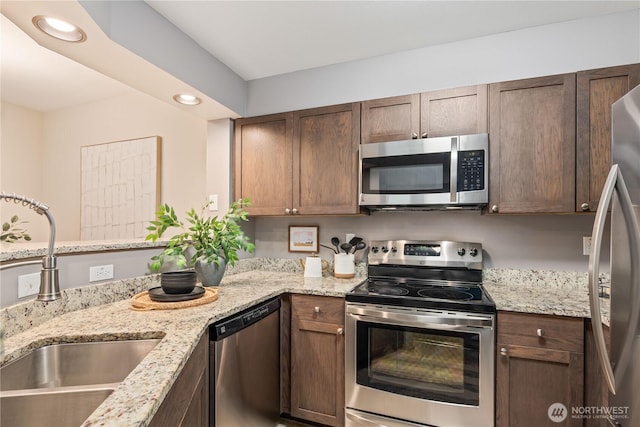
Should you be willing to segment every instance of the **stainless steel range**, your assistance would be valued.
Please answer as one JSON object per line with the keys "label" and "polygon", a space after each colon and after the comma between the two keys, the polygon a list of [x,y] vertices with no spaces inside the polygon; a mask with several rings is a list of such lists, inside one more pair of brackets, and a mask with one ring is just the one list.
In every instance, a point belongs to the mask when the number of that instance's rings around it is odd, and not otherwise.
{"label": "stainless steel range", "polygon": [[371,241],[368,259],[368,279],[346,295],[346,418],[346,427],[373,426],[403,427],[408,426],[494,426],[494,394],[495,304],[482,285],[482,244],[445,241],[399,241]]}

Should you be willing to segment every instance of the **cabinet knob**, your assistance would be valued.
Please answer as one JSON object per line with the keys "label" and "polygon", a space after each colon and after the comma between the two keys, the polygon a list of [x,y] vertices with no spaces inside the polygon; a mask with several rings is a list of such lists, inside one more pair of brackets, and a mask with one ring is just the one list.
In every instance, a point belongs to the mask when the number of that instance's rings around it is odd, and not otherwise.
{"label": "cabinet knob", "polygon": [[337,330],[337,334],[340,335],[344,334],[343,333],[343,328],[338,328]]}
{"label": "cabinet knob", "polygon": [[411,138],[414,139],[418,139],[418,134],[416,133],[412,133]]}
{"label": "cabinet knob", "polygon": [[584,211],[588,211],[589,209],[589,204],[585,202],[581,204],[581,209]]}
{"label": "cabinet knob", "polygon": [[506,356],[508,355],[508,351],[507,348],[503,347],[500,349],[500,353],[502,356]]}
{"label": "cabinet knob", "polygon": [[492,205],[491,210],[492,212],[497,213],[499,210],[498,206],[496,205]]}
{"label": "cabinet knob", "polygon": [[291,212],[292,211],[288,208],[285,209],[285,214],[289,215]]}
{"label": "cabinet knob", "polygon": [[428,135],[427,132],[423,132],[421,135],[422,138],[427,138]]}
{"label": "cabinet knob", "polygon": [[544,332],[542,328],[541,330],[540,328],[536,330],[536,334],[538,337],[542,337],[544,336]]}
{"label": "cabinet knob", "polygon": [[292,213],[295,215],[297,215],[299,212],[297,208],[293,208]]}
{"label": "cabinet knob", "polygon": [[321,312],[320,311],[320,307],[319,306],[315,306],[314,308],[314,312],[317,313]]}

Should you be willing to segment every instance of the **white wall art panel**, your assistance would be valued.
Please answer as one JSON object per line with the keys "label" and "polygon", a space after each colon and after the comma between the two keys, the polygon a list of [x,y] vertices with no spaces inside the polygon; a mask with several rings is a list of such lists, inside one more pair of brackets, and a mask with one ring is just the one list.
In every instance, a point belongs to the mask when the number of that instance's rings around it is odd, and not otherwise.
{"label": "white wall art panel", "polygon": [[147,233],[146,228],[149,222],[154,219],[160,193],[160,166],[161,142],[158,136],[81,147],[81,240],[92,240],[134,238],[144,238]]}

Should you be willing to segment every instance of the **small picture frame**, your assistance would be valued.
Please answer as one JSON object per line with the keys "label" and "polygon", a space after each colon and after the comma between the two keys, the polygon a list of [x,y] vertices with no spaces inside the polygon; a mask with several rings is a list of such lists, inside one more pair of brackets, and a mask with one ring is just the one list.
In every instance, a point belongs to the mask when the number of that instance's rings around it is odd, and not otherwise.
{"label": "small picture frame", "polygon": [[289,252],[318,253],[319,251],[319,226],[289,226]]}

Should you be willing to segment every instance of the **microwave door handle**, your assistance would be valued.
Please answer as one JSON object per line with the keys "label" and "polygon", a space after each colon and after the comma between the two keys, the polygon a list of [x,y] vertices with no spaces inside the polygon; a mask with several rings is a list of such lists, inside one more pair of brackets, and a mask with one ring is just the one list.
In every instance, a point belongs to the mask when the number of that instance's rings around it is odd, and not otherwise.
{"label": "microwave door handle", "polygon": [[458,177],[457,178],[458,164],[458,137],[451,137],[450,168],[450,203],[457,203],[458,201],[457,183]]}
{"label": "microwave door handle", "polygon": [[612,394],[616,395],[616,380],[626,368],[626,361],[629,356],[633,339],[633,335],[640,313],[640,304],[633,304],[631,314],[625,335],[625,342],[614,374],[607,350],[601,320],[601,314],[598,285],[600,257],[603,231],[605,226],[607,210],[610,205],[613,193],[617,193],[619,202],[629,234],[630,242],[632,293],[632,297],[634,301],[638,299],[638,287],[640,282],[638,266],[640,259],[640,241],[637,222],[627,188],[617,165],[613,165],[606,180],[596,213],[592,235],[593,243],[589,261],[588,277],[590,304],[593,332],[597,351],[607,384]]}

